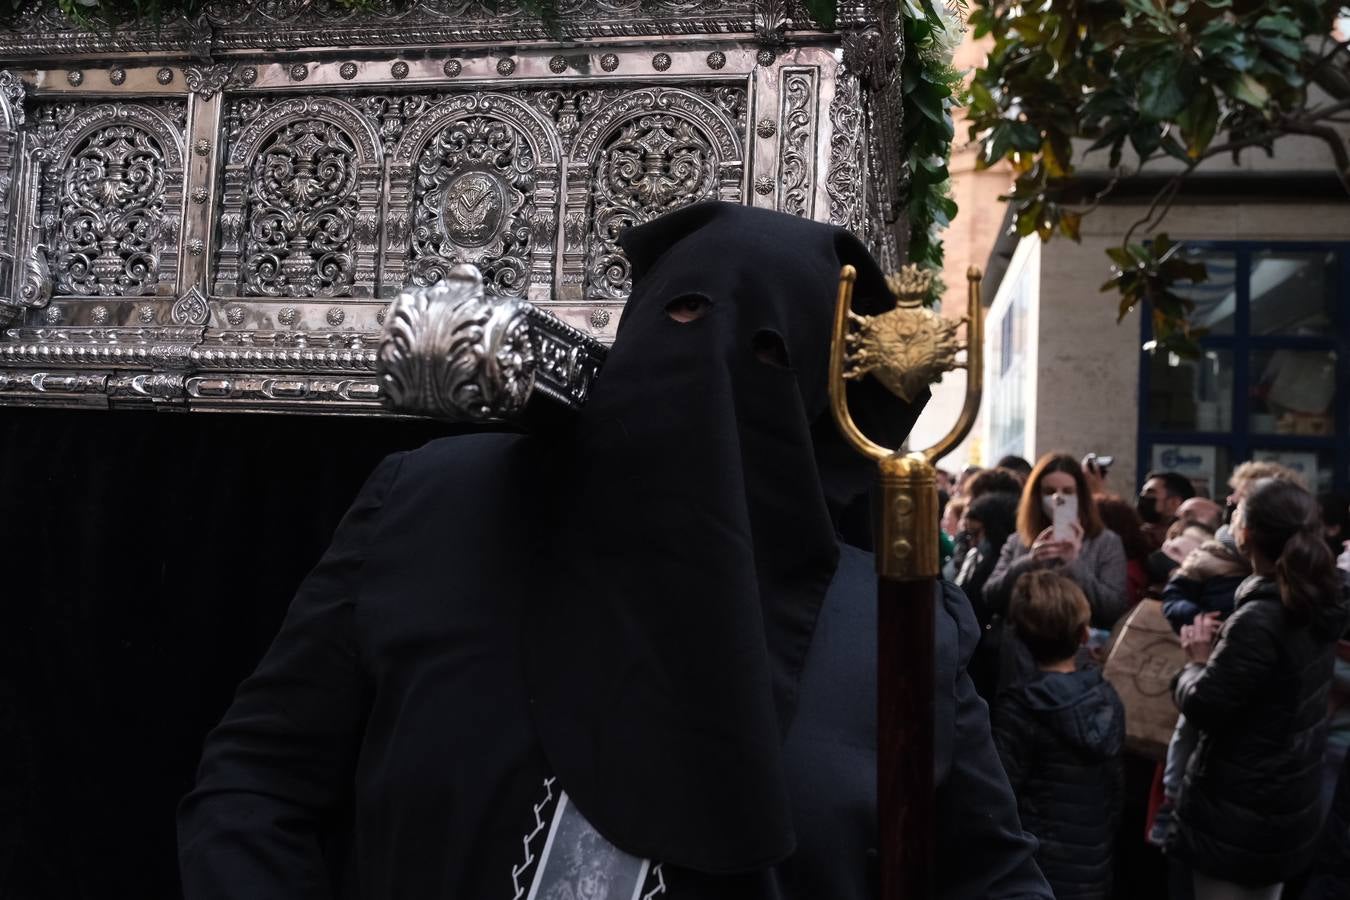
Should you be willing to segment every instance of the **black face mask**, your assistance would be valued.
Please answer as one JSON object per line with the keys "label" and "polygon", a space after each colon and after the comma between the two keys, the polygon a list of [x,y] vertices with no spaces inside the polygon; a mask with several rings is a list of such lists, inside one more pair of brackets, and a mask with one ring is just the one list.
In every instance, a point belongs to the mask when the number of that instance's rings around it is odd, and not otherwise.
{"label": "black face mask", "polygon": [[1236,504],[1230,502],[1225,505],[1223,520],[1223,524],[1227,525],[1231,525],[1236,509]]}
{"label": "black face mask", "polygon": [[1158,508],[1157,498],[1152,496],[1140,496],[1137,501],[1136,508],[1141,519],[1148,524],[1156,524],[1160,522],[1162,518]]}

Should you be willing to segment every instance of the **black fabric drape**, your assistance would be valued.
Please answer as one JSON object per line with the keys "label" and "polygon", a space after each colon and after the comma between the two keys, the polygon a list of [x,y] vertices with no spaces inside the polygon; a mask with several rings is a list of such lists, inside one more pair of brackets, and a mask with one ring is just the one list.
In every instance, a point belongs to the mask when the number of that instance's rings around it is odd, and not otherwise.
{"label": "black fabric drape", "polygon": [[274,636],[298,583],[319,558],[357,491],[382,456],[452,432],[433,423],[310,416],[27,409],[0,409],[0,536],[5,572],[0,598],[0,896],[10,900],[178,897],[174,807],[192,785],[203,736],[218,722],[240,681],[252,670]]}

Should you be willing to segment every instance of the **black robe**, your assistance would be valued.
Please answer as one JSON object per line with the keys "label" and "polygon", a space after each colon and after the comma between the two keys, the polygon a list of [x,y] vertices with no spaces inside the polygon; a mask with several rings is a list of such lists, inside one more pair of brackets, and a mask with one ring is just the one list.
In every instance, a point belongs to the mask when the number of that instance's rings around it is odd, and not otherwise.
{"label": "black robe", "polygon": [[[374,900],[523,899],[541,825],[535,811],[556,787],[531,721],[520,639],[525,604],[550,602],[519,587],[537,582],[521,526],[539,464],[535,438],[479,434],[437,441],[418,451],[389,458],[379,467],[344,520],[327,554],[300,588],[278,638],[206,744],[197,788],[184,800],[179,817],[181,867],[187,900],[305,900],[343,896]],[[663,873],[667,898],[858,900],[875,894],[875,578],[868,555],[845,546],[809,647],[797,707],[783,750],[798,849],[777,867],[744,875],[715,877],[667,867]],[[964,670],[979,635],[964,598],[950,590],[937,617],[937,740],[939,897],[1050,898],[1033,860],[1034,843],[1019,827],[1015,803],[990,739],[987,712]],[[605,653],[605,646],[579,644],[575,654]],[[622,848],[624,834],[605,835]]]}

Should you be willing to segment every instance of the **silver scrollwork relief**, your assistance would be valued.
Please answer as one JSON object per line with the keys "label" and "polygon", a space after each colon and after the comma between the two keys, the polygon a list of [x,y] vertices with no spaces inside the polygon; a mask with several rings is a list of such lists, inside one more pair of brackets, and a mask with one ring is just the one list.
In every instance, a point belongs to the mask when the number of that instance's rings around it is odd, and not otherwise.
{"label": "silver scrollwork relief", "polygon": [[[24,59],[14,65],[38,85],[32,97],[15,74],[0,73],[0,223],[0,375],[23,368],[44,372],[42,397],[58,398],[62,367],[97,369],[109,399],[129,404],[171,399],[188,407],[378,411],[374,329],[393,320],[388,302],[412,284],[429,290],[463,263],[481,268],[488,296],[517,301],[540,321],[530,328],[536,392],[574,390],[576,336],[539,337],[571,327],[593,342],[611,339],[632,283],[617,237],[622,229],[702,199],[754,202],[812,218],[837,217],[885,254],[880,190],[868,173],[887,164],[887,148],[871,136],[879,128],[873,81],[838,63],[845,40],[814,32],[800,44],[794,33],[811,27],[797,0],[559,0],[566,41],[545,33],[520,1],[410,0],[357,12],[326,1],[228,0],[210,5],[185,37],[168,21],[162,32],[53,32],[59,21],[40,10],[0,44],[22,32]],[[844,0],[838,16],[851,32],[867,28],[878,13]],[[180,388],[135,377],[177,366]],[[23,386],[6,391],[0,402],[33,402]],[[78,91],[67,88],[66,73],[79,69],[86,76]]]}
{"label": "silver scrollwork relief", "polygon": [[413,283],[427,286],[443,279],[453,261],[467,252],[474,253],[491,282],[506,293],[519,295],[528,283],[528,253],[531,237],[525,207],[533,192],[535,164],[527,140],[508,123],[481,116],[454,122],[429,143],[419,158],[413,197],[414,221],[411,274]]}
{"label": "silver scrollwork relief", "polygon": [[835,82],[835,93],[829,112],[832,129],[829,166],[826,176],[826,187],[830,202],[829,222],[861,233],[863,216],[860,188],[863,172],[862,149],[862,103],[859,79],[846,66],[840,65],[837,70]]}
{"label": "silver scrollwork relief", "polygon": [[778,206],[781,211],[808,218],[813,212],[815,143],[816,69],[786,70],[782,81],[781,124],[782,129],[779,154],[779,182],[781,193]]}
{"label": "silver scrollwork relief", "polygon": [[189,90],[205,99],[210,99],[222,90],[232,79],[234,75],[234,68],[227,64],[219,64],[207,67],[189,66],[184,69],[185,82]]}
{"label": "silver scrollwork relief", "polygon": [[553,125],[515,95],[489,93],[458,95],[423,110],[402,135],[390,168],[390,207],[386,267],[390,280],[428,286],[445,278],[452,267],[469,262],[479,268],[497,293],[523,297],[547,292],[551,281],[560,147]]}
{"label": "silver scrollwork relief", "polygon": [[221,219],[221,244],[215,292],[224,295],[287,297],[371,296],[374,290],[376,229],[361,226],[360,212],[379,210],[381,149],[373,127],[351,106],[334,98],[296,98],[269,103],[253,100],[232,100],[229,115],[234,132],[227,161]]}
{"label": "silver scrollwork relief", "polygon": [[[24,192],[21,185],[22,174],[18,165],[20,131],[25,121],[24,100],[27,88],[15,72],[0,71],[0,249],[0,320],[1,328],[19,319],[27,307],[44,304],[51,289],[45,270],[41,272],[42,284],[22,284],[14,301],[14,280],[23,278],[23,272],[16,273],[15,245],[16,239],[14,209]],[[45,268],[45,255],[41,262]]]}
{"label": "silver scrollwork relief", "polygon": [[171,321],[177,325],[203,325],[207,323],[209,316],[209,309],[206,299],[198,288],[194,286],[174,303],[171,312]]}
{"label": "silver scrollwork relief", "polygon": [[56,280],[56,294],[68,296],[133,296],[171,290],[176,276],[175,250],[177,213],[181,200],[183,163],[180,131],[159,111],[146,105],[101,104],[79,107],[43,107],[43,123],[51,143],[41,151],[49,160],[41,196],[43,244],[52,248],[49,262]]}
{"label": "silver scrollwork relief", "polygon": [[586,301],[624,301],[631,290],[631,269],[617,242],[622,230],[699,200],[715,198],[740,200],[744,136],[723,111],[700,95],[682,90],[649,89],[627,93],[600,111],[587,124],[573,145],[573,178],[586,194],[592,210],[583,270]]}
{"label": "silver scrollwork relief", "polygon": [[22,79],[14,72],[6,70],[0,72],[0,104],[3,108],[3,115],[5,127],[12,129],[25,123],[25,114],[23,106],[23,102],[27,92]]}
{"label": "silver scrollwork relief", "polygon": [[[470,42],[509,43],[551,39],[554,35],[524,0],[377,0],[357,6],[275,0],[212,3],[198,20],[165,21],[157,27],[123,28],[104,33],[80,27],[62,14],[58,0],[45,0],[27,8],[0,42],[0,54],[136,52],[185,52],[202,59],[216,52],[256,48],[298,49],[322,43],[336,47],[367,47],[409,44],[421,46]],[[649,37],[667,34],[675,21],[680,34],[753,34],[764,31],[772,16],[765,13],[767,7],[785,7],[788,0],[560,0],[558,28],[568,40],[604,37]],[[847,22],[846,3],[841,3],[841,22]],[[810,21],[802,16],[800,27],[811,27]]]}
{"label": "silver scrollwork relief", "polygon": [[248,187],[244,262],[245,294],[268,296],[333,296],[347,293],[354,279],[352,251],[353,228],[359,208],[357,199],[358,177],[353,161],[355,151],[350,138],[335,125],[314,119],[290,122],[274,133],[253,160]]}

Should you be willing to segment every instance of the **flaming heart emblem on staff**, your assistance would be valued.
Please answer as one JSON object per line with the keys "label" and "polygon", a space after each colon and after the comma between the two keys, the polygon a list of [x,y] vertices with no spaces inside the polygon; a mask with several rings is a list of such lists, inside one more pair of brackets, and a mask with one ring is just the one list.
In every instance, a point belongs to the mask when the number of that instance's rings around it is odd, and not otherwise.
{"label": "flaming heart emblem on staff", "polygon": [[912,264],[887,278],[888,286],[897,299],[896,308],[871,318],[848,312],[849,321],[857,330],[848,334],[844,379],[855,380],[871,374],[908,403],[914,402],[922,391],[946,373],[962,366],[956,359],[961,347],[956,337],[957,331],[970,320],[951,321],[922,306],[922,300],[930,292],[933,274]]}

